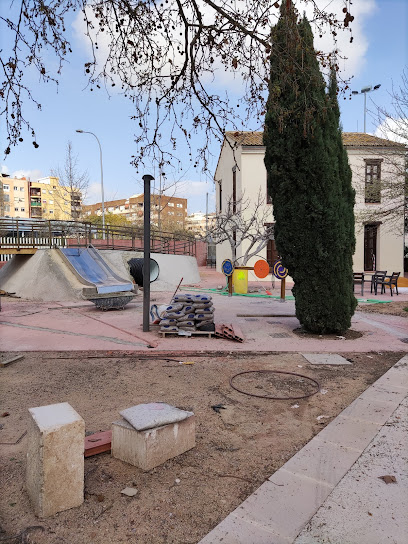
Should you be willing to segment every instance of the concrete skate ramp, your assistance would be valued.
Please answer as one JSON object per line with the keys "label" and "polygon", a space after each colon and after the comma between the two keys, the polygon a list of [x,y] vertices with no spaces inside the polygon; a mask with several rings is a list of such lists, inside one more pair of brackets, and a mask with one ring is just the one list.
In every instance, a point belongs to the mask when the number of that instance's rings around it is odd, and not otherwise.
{"label": "concrete skate ramp", "polygon": [[68,266],[72,268],[73,273],[77,276],[79,280],[88,286],[95,287],[98,294],[113,293],[129,291],[133,290],[133,283],[120,277],[119,275],[115,273],[105,260],[101,257],[98,251],[92,248],[63,248],[57,249],[67,261]]}
{"label": "concrete skate ramp", "polygon": [[33,255],[15,255],[0,271],[0,288],[8,292],[14,292],[18,296],[27,300],[42,301],[68,301],[83,300],[82,294],[85,284],[81,283],[64,261],[56,249],[40,249]]}
{"label": "concrete skate ramp", "polygon": [[[87,295],[92,291],[97,294],[96,288],[91,282],[79,279],[80,275],[74,272],[74,268],[58,249],[39,249],[34,255],[16,255],[0,269],[0,288],[8,292],[14,292],[18,296],[28,300],[45,301],[68,301],[83,300],[84,291]],[[152,253],[150,257],[158,262],[160,269],[160,274],[157,280],[151,284],[151,291],[167,291],[174,290],[183,276],[183,285],[190,285],[199,283],[200,277],[195,257],[178,255],[169,255]],[[131,283],[131,278],[127,261],[134,257],[143,259],[143,253],[139,252],[112,250],[98,250],[102,257],[114,274]]]}

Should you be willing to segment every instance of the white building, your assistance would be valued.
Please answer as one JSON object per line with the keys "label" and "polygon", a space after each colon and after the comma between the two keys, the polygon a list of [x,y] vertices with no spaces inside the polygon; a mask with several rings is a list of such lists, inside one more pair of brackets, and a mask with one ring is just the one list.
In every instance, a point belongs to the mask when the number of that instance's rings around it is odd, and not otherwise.
{"label": "white building", "polygon": [[[403,254],[404,240],[403,229],[404,219],[402,210],[400,216],[391,220],[386,217],[375,219],[375,212],[388,204],[384,201],[386,197],[380,188],[382,182],[392,183],[393,178],[400,185],[406,150],[404,145],[362,133],[343,133],[343,141],[347,151],[353,175],[352,182],[356,192],[355,216],[356,220],[356,249],[353,261],[354,272],[378,270],[403,273]],[[223,143],[214,177],[216,188],[216,214],[223,213],[229,200],[238,201],[242,198],[255,202],[260,193],[265,201],[263,205],[268,217],[268,223],[274,223],[272,206],[267,197],[267,177],[264,162],[265,147],[262,140],[263,132],[227,132]],[[259,255],[272,265],[278,257],[273,239]],[[217,271],[224,259],[232,257],[230,245],[225,242],[217,246]],[[245,252],[244,242],[237,250],[237,260]],[[252,266],[259,257],[253,257],[247,265]],[[403,199],[403,194],[396,198]]]}

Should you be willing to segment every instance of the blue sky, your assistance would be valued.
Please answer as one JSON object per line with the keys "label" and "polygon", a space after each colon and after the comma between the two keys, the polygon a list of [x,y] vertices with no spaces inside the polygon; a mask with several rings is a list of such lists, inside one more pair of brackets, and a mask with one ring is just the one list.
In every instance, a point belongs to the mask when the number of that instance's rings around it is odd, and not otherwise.
{"label": "blue sky", "polygon": [[[88,92],[83,72],[83,63],[88,60],[83,42],[71,27],[74,52],[65,66],[58,90],[53,84],[39,84],[37,75],[27,74],[34,96],[42,105],[42,111],[38,111],[26,101],[26,113],[35,129],[40,147],[34,150],[29,135],[25,134],[23,143],[13,149],[7,160],[1,162],[2,171],[10,174],[27,175],[33,179],[49,175],[52,168],[63,165],[67,141],[72,141],[74,151],[78,156],[80,169],[88,171],[90,178],[88,202],[100,201],[100,182],[99,151],[96,140],[90,135],[75,133],[76,128],[94,132],[100,139],[103,151],[105,200],[121,198],[142,192],[141,177],[130,164],[131,156],[135,152],[133,138],[136,127],[134,121],[130,120],[132,105],[126,98],[116,95],[108,98],[105,91]],[[350,60],[340,64],[346,76],[353,75],[351,88],[358,91],[365,86],[381,84],[381,88],[367,96],[367,110],[373,109],[371,100],[384,107],[389,107],[392,84],[398,85],[402,71],[408,64],[408,0],[354,0],[352,7],[356,19],[353,23],[354,39],[352,47],[348,45],[349,35],[340,38],[339,46],[345,48]],[[205,193],[210,192],[210,208],[214,208],[213,187],[212,181],[190,165],[188,158],[184,156],[183,169],[180,174],[186,181],[177,194],[188,198],[189,212],[205,211]],[[343,131],[363,131],[363,95],[356,95],[351,100],[340,98]],[[367,117],[367,132],[375,133],[376,126],[368,112]],[[3,122],[0,128],[1,150],[6,148]],[[10,0],[0,0],[0,11],[10,5]],[[218,155],[220,145],[214,141],[213,154]],[[152,169],[146,168],[146,173],[158,174]],[[342,4],[341,0],[332,0],[332,4]],[[216,158],[211,168],[213,174],[216,164]],[[328,5],[330,0],[326,0],[321,7]],[[248,130],[260,128],[249,125]]]}

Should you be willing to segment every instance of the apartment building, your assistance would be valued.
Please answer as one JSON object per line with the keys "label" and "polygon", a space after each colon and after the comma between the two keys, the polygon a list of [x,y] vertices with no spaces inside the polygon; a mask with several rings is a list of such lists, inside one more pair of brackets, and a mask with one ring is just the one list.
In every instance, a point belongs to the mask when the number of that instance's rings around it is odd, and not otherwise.
{"label": "apartment building", "polygon": [[[170,197],[165,195],[151,194],[151,222],[153,225],[160,226],[161,230],[184,230],[186,226],[187,210],[187,199],[175,197]],[[105,213],[120,214],[133,223],[142,222],[144,214],[144,195],[141,193],[128,198],[104,202]],[[102,205],[100,202],[95,204],[82,206],[82,216],[84,220],[91,215],[102,215]]]}
{"label": "apartment building", "polygon": [[216,215],[215,213],[211,213],[207,215],[201,212],[196,212],[186,217],[186,230],[191,232],[200,236],[205,236],[207,228],[211,229],[214,224]]}
{"label": "apartment building", "polygon": [[24,177],[18,178],[13,178],[6,174],[2,174],[1,180],[2,184],[0,211],[1,215],[5,217],[26,219],[31,218],[41,219],[72,220],[76,219],[80,216],[81,208],[81,193],[66,187],[60,186],[58,178],[50,176],[42,178],[35,182],[32,182],[28,179]]}
{"label": "apartment building", "polygon": [[17,218],[30,218],[29,197],[29,183],[25,177],[19,178],[14,178],[2,173],[1,178],[0,210],[1,216]]}

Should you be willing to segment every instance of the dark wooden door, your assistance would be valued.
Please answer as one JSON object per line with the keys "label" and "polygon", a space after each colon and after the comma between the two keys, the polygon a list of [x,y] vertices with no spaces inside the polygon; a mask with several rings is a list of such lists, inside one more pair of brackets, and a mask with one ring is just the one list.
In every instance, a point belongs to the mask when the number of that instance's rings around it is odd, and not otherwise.
{"label": "dark wooden door", "polygon": [[364,271],[372,271],[376,270],[377,266],[377,233],[378,225],[365,225],[364,230]]}

